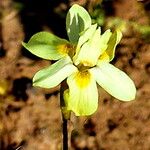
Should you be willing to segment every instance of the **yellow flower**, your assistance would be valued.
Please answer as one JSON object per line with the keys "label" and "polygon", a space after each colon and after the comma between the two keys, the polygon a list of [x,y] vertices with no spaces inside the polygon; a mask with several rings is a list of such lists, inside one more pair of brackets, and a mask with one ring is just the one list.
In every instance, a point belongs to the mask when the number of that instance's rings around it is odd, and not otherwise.
{"label": "yellow flower", "polygon": [[[116,98],[123,101],[129,101],[135,99],[136,90],[135,86],[132,80],[123,72],[114,66],[109,63],[114,57],[115,49],[118,43],[120,42],[122,35],[120,31],[115,31],[113,34],[109,29],[101,35],[101,30],[96,24],[91,26],[91,22],[87,13],[84,9],[76,5],[69,12],[73,14],[68,14],[67,17],[71,20],[67,22],[67,30],[70,42],[66,40],[57,37],[52,34],[46,32],[42,32],[38,33],[32,37],[28,43],[23,43],[24,46],[32,53],[40,57],[51,60],[58,60],[54,64],[37,72],[33,79],[33,85],[36,86],[46,88],[52,88],[60,84],[64,80],[66,79],[68,85],[68,89],[64,93],[64,98],[66,106],[66,111],[72,111],[78,116],[92,115],[97,109],[98,105],[98,93],[97,84],[103,88],[110,94]],[[88,18],[88,25],[83,26],[83,22]],[[75,13],[76,10],[80,10],[81,14],[79,13]],[[73,21],[76,25],[74,27]],[[77,34],[74,32],[77,31]]]}

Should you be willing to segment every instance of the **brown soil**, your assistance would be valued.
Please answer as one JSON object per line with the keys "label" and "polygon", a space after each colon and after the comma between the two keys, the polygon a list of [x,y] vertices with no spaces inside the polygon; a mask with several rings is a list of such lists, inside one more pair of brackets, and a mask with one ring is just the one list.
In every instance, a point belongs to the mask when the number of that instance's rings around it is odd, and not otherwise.
{"label": "brown soil", "polygon": [[[58,0],[52,3],[47,0],[41,4],[41,2],[32,0],[29,2],[22,1],[24,5],[20,12],[15,9],[11,0],[2,0],[0,3],[0,13],[3,12],[0,18],[0,103],[0,150],[57,150],[61,149],[62,140],[61,129],[61,113],[59,107],[59,87],[48,90],[32,87],[32,77],[38,70],[50,64],[50,62],[40,59],[32,55],[21,46],[21,42],[24,40],[28,40],[34,33],[43,30],[50,31],[61,37],[66,37],[65,28],[65,22],[64,18],[66,10],[71,3],[77,2],[83,4],[87,1],[71,1],[67,3]],[[89,117],[84,117],[76,118],[74,115],[69,123],[69,130],[71,133],[71,140],[72,150],[150,150],[150,50],[150,45],[146,40],[142,39],[140,34],[131,27],[124,35],[122,40],[116,51],[116,57],[112,63],[119,68],[123,70],[132,78],[136,85],[137,91],[136,100],[131,102],[120,102],[112,97],[100,88],[99,89],[99,107],[96,113]],[[134,21],[143,25],[149,25],[149,16],[148,1],[137,2],[136,0],[117,0],[111,4],[112,15],[109,11],[109,16],[116,16],[129,21]],[[62,15],[57,13],[62,11]]]}

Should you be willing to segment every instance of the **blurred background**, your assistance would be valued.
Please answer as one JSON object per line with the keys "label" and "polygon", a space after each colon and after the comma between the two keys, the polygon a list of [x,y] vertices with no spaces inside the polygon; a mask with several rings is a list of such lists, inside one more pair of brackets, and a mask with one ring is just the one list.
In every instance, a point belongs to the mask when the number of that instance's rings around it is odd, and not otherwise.
{"label": "blurred background", "polygon": [[113,30],[118,28],[123,32],[123,37],[116,50],[116,56],[112,63],[119,68],[124,71],[132,78],[136,85],[137,91],[136,100],[124,103],[112,97],[99,87],[99,106],[98,110],[94,115],[87,117],[74,118],[69,123],[69,131],[73,130],[70,136],[71,137],[70,150],[150,150],[150,42],[150,0],[65,0],[0,0],[0,150],[60,150],[62,142],[61,127],[62,127],[61,118],[61,113],[59,107],[59,87],[47,90],[32,87],[32,78],[35,73],[42,68],[52,63],[34,56],[22,47],[21,42],[23,41],[27,42],[32,35],[40,31],[46,31],[51,32],[62,38],[68,39],[65,28],[65,19],[68,9],[75,3],[79,4],[88,10],[92,18],[93,23],[97,23],[102,27],[102,32],[109,28]]}

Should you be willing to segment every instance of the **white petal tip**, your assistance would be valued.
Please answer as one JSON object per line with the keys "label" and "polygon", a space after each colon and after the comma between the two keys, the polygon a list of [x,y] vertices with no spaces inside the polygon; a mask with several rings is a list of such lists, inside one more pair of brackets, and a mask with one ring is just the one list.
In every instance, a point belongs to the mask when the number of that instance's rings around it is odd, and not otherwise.
{"label": "white petal tip", "polygon": [[119,98],[118,96],[119,101],[120,100],[123,101],[132,101],[136,99],[136,89],[134,85],[133,84],[133,89],[129,89],[131,90],[126,92],[128,93],[124,93],[122,96],[122,97]]}

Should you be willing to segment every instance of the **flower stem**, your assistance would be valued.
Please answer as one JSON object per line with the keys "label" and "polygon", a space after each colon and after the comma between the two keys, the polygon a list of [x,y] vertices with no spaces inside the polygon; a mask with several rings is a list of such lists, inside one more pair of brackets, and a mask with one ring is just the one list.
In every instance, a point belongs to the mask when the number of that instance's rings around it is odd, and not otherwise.
{"label": "flower stem", "polygon": [[62,114],[62,122],[63,120],[62,127],[63,141],[63,147],[62,145],[63,149],[64,150],[68,150],[68,121],[70,118],[70,111],[68,111],[67,112],[66,107],[63,95],[64,91],[68,88],[66,82],[64,82],[66,81],[62,82],[60,90],[60,103]]}
{"label": "flower stem", "polygon": [[68,150],[68,130],[67,126],[68,120],[66,119],[65,118],[62,114],[63,120],[63,150]]}

